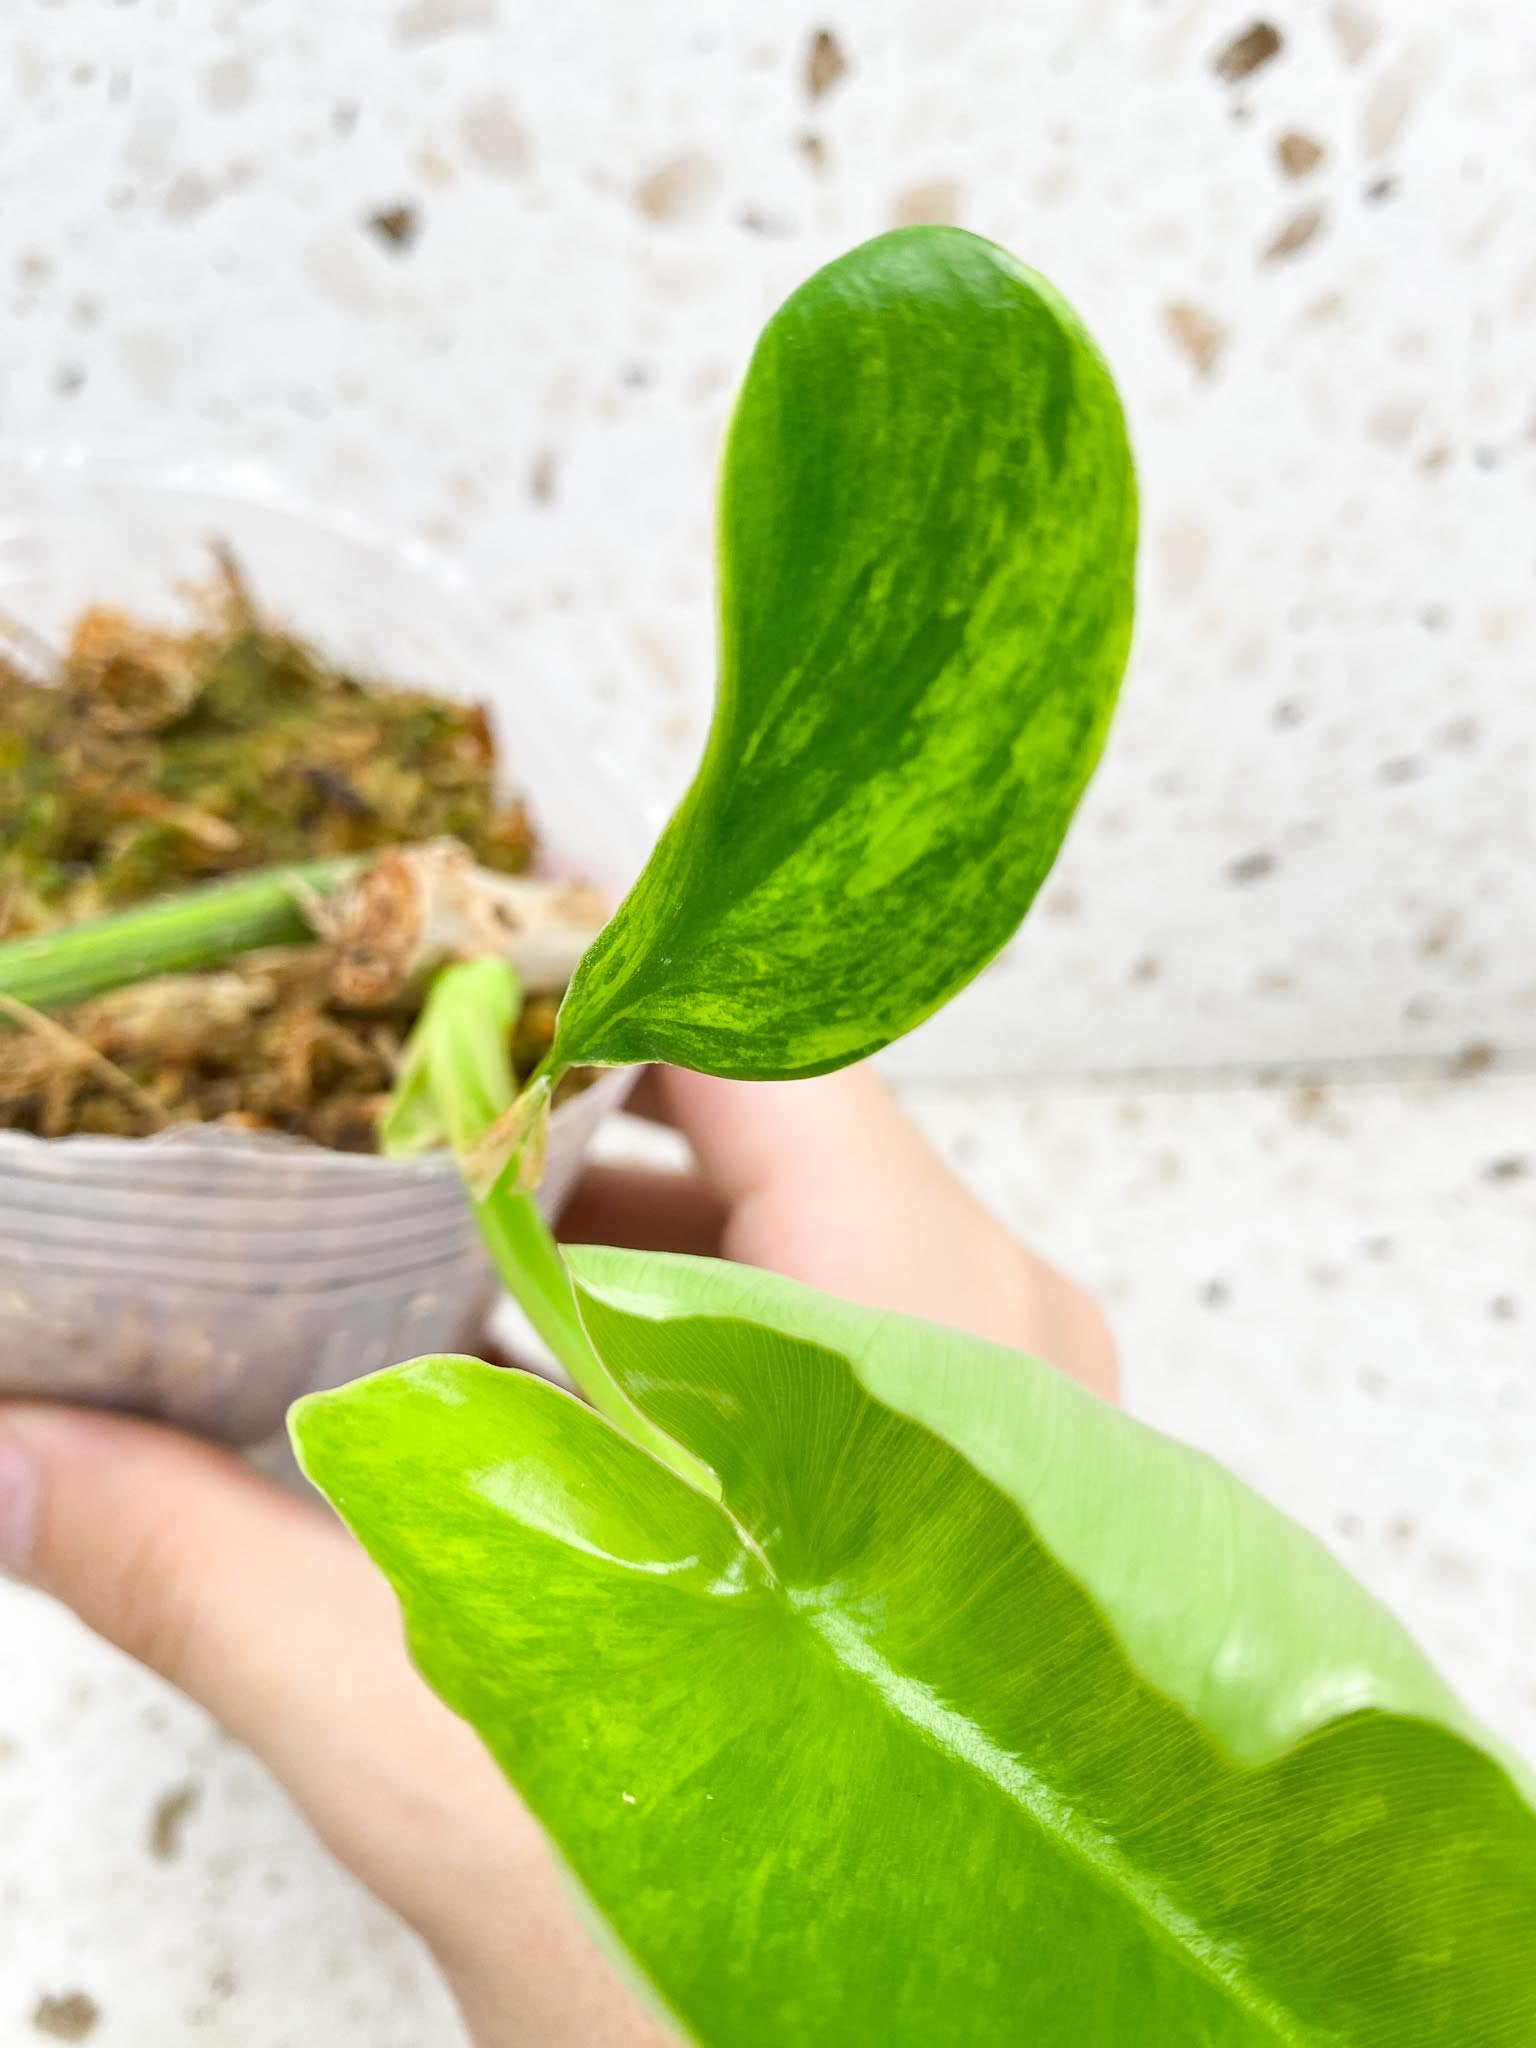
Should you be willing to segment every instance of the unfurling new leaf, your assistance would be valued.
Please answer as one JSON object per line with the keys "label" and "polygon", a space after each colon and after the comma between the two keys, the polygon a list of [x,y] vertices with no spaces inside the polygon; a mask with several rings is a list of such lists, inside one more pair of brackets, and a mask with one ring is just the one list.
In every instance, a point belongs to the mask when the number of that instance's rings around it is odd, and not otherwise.
{"label": "unfurling new leaf", "polygon": [[484,957],[455,964],[440,971],[404,1052],[396,1085],[380,1125],[380,1148],[389,1156],[408,1156],[446,1144],[456,1156],[483,1238],[502,1280],[571,1381],[597,1409],[691,1483],[717,1490],[706,1470],[651,1425],[616,1385],[589,1341],[576,1311],[569,1272],[535,1201],[504,1170],[474,1171],[490,1133],[512,1112],[515,1092],[509,1044],[522,999],[517,973],[505,959]]}

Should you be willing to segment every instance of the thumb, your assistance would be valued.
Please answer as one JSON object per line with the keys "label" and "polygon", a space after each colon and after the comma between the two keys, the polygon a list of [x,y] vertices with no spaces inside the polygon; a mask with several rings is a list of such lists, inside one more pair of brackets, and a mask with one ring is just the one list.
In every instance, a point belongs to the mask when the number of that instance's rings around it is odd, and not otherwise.
{"label": "thumb", "polygon": [[89,1627],[189,1695],[264,1759],[347,1861],[373,1882],[390,1843],[370,1842],[356,1792],[360,1778],[389,1797],[392,1819],[421,1797],[405,1759],[433,1758],[436,1777],[454,1787],[471,1777],[481,1798],[504,1787],[472,1736],[431,1695],[406,1661],[394,1596],[357,1546],[323,1511],[246,1469],[230,1454],[148,1423],[86,1411],[24,1404],[0,1406],[0,1565],[71,1608]]}
{"label": "thumb", "polygon": [[519,1968],[519,2042],[628,2041],[630,2006],[597,1963],[554,1876],[547,1844],[471,1731],[434,1697],[406,1659],[394,1596],[360,1549],[326,1513],[252,1473],[226,1453],[148,1423],[89,1411],[0,1404],[0,1567],[63,1602],[95,1631],[187,1693],[270,1765],[338,1858],[426,1937],[473,2019],[487,1955]]}
{"label": "thumb", "polygon": [[343,1613],[353,1642],[376,1653],[385,1640],[389,1603],[339,1529],[313,1508],[249,1471],[228,1454],[147,1423],[87,1411],[19,1404],[0,1407],[0,1537],[9,1571],[72,1608],[88,1626],[187,1693],[281,1770],[298,1754],[316,1719],[363,1697],[367,1675],[332,1671],[322,1652]]}

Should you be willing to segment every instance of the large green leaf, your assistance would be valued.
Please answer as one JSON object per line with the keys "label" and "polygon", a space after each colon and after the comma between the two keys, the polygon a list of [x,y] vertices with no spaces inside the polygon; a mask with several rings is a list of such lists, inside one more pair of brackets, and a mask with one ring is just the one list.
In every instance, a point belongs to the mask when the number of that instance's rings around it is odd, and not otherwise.
{"label": "large green leaf", "polygon": [[893,232],[828,265],[792,296],[759,340],[728,436],[720,502],[720,671],[714,724],[698,776],[635,888],[579,967],[560,1015],[559,1064],[673,1061],[699,1070],[759,1079],[814,1074],[850,1062],[908,1030],[971,979],[1014,931],[1047,873],[1100,751],[1130,638],[1136,514],[1132,465],[1114,384],[1085,330],[1053,289],[999,248],[959,230],[927,228]]}
{"label": "large green leaf", "polygon": [[1489,1745],[1398,1627],[1316,1544],[1215,1465],[1102,1406],[1041,1365],[971,1338],[831,1302],[784,1281],[709,1262],[587,1251],[575,1259],[587,1328],[617,1381],[654,1422],[719,1473],[724,1503],[710,1502],[555,1388],[462,1360],[430,1360],[308,1401],[296,1414],[303,1461],[396,1585],[424,1674],[480,1731],[624,1946],[692,2036],[721,2048],[1132,2048],[1527,2048],[1536,2037],[1536,1818],[1529,1780]]}

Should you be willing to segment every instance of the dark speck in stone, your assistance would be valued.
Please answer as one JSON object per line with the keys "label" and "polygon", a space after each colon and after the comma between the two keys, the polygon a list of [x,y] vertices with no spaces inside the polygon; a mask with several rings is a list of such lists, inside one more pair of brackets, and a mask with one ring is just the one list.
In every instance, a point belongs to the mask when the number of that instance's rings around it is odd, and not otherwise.
{"label": "dark speck in stone", "polygon": [[375,211],[367,219],[367,226],[377,238],[396,253],[403,254],[414,244],[421,230],[421,218],[417,209],[410,204],[402,203]]}
{"label": "dark speck in stone", "polygon": [[1483,1041],[1471,1041],[1456,1055],[1450,1065],[1450,1078],[1457,1080],[1474,1079],[1490,1071],[1497,1062],[1498,1050],[1496,1046]]}
{"label": "dark speck in stone", "polygon": [[1233,86],[1249,77],[1276,57],[1284,47],[1284,39],[1279,30],[1269,21],[1259,20],[1226,43],[1214,59],[1214,69],[1223,82]]}
{"label": "dark speck in stone", "polygon": [[1530,1157],[1520,1154],[1507,1154],[1488,1162],[1483,1171],[1483,1177],[1490,1182],[1501,1183],[1514,1182],[1528,1178],[1533,1170]]}
{"label": "dark speck in stone", "polygon": [[59,1995],[45,1994],[38,2001],[31,2014],[31,2024],[36,2032],[52,2040],[78,2042],[88,2039],[100,2022],[101,2012],[95,2001],[83,1991],[72,1991]]}
{"label": "dark speck in stone", "polygon": [[756,206],[747,206],[737,216],[738,224],[744,231],[770,237],[782,237],[790,232],[785,222]]}
{"label": "dark speck in stone", "polygon": [[806,58],[804,81],[807,97],[814,102],[826,96],[848,70],[848,60],[836,36],[829,29],[820,29],[813,36]]}
{"label": "dark speck in stone", "polygon": [[199,1788],[191,1782],[172,1788],[157,1801],[151,1815],[148,1837],[149,1854],[158,1861],[171,1861],[179,1854],[186,1822],[199,1798]]}
{"label": "dark speck in stone", "polygon": [[1276,156],[1283,174],[1288,178],[1297,179],[1306,177],[1320,165],[1326,153],[1324,147],[1312,137],[1300,131],[1290,129],[1279,137],[1275,146]]}
{"label": "dark speck in stone", "polygon": [[553,451],[544,450],[536,454],[530,466],[528,487],[530,495],[537,503],[546,504],[552,501],[555,495],[557,479],[557,462]]}

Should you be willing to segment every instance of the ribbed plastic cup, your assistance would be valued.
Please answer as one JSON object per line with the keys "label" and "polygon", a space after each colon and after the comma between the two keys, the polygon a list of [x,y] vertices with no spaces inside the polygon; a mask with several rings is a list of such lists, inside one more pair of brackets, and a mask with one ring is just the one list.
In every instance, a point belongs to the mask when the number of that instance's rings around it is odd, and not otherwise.
{"label": "ribbed plastic cup", "polygon": [[[271,1435],[296,1397],[425,1352],[473,1348],[499,1291],[450,1160],[441,1155],[405,1162],[332,1152],[292,1139],[193,1125],[145,1141],[89,1136],[50,1140],[0,1130],[0,1393],[83,1401],[145,1413],[239,1445]],[[56,645],[85,606],[102,602],[169,623],[181,615],[176,587],[206,574],[210,539],[231,545],[264,609],[332,657],[387,679],[491,703],[501,752],[528,797],[549,871],[595,882],[616,900],[642,859],[648,837],[637,809],[586,757],[551,688],[509,680],[497,632],[465,583],[430,557],[268,495],[243,496],[185,475],[153,476],[96,461],[0,467],[0,610]],[[628,1076],[613,1073],[562,1106],[554,1114],[541,1205],[552,1216],[569,1191],[598,1123],[622,1099]]]}

